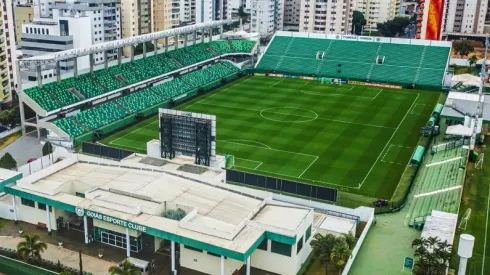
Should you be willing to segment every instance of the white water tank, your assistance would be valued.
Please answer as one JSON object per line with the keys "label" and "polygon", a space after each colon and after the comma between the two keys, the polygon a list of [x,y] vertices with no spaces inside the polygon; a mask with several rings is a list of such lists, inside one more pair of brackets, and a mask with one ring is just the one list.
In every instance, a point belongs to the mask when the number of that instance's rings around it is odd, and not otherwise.
{"label": "white water tank", "polygon": [[471,258],[473,250],[475,238],[474,236],[467,234],[461,234],[460,237],[458,248],[458,254],[460,257],[467,258]]}

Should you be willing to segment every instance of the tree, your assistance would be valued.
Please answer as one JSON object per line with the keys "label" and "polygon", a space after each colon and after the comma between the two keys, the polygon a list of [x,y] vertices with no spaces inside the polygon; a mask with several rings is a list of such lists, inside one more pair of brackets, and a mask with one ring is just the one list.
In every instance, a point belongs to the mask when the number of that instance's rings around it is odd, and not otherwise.
{"label": "tree", "polygon": [[431,237],[425,238],[415,239],[412,243],[412,248],[415,248],[414,255],[419,258],[415,265],[414,270],[414,274],[419,275],[442,275],[446,274],[446,270],[450,260],[451,256],[452,245],[448,244],[447,241],[442,242],[437,239],[437,237]]}
{"label": "tree", "polygon": [[83,271],[82,258],[82,252],[83,251],[79,250],[79,275],[83,275]]}
{"label": "tree", "polygon": [[342,235],[350,250],[351,248],[351,251],[354,247],[356,243],[356,241],[355,237],[350,234],[347,234],[346,233],[342,234]]}
{"label": "tree", "polygon": [[15,160],[11,155],[11,154],[7,152],[1,159],[0,157],[0,168],[8,169],[11,170],[17,167],[17,164]]}
{"label": "tree", "polygon": [[33,235],[25,234],[22,236],[24,240],[19,242],[17,246],[17,252],[20,257],[25,261],[33,261],[37,263],[41,262],[41,253],[47,249],[47,244],[41,241],[39,235]]}
{"label": "tree", "polygon": [[460,57],[466,56],[471,52],[475,51],[471,41],[467,40],[457,40],[453,42],[453,48],[456,54],[462,56]]}
{"label": "tree", "polygon": [[331,261],[331,253],[335,245],[338,241],[336,237],[334,235],[330,234],[325,235],[317,234],[316,234],[310,244],[313,249],[314,256],[318,259],[319,259],[321,263],[325,264]]}
{"label": "tree", "polygon": [[238,17],[244,21],[245,22],[247,21],[250,15],[250,14],[245,12],[243,6],[240,6],[238,10]]}
{"label": "tree", "polygon": [[336,244],[334,248],[332,250],[330,257],[331,259],[335,264],[339,270],[339,274],[341,273],[342,269],[345,265],[352,252],[349,248],[348,244],[346,243],[344,238],[344,242],[340,242]]}
{"label": "tree", "polygon": [[364,26],[368,23],[367,22],[362,12],[357,10],[353,12],[352,23],[352,28],[351,33],[353,34],[360,35],[362,34],[363,26]]}
{"label": "tree", "polygon": [[389,20],[383,23],[378,23],[377,28],[379,32],[382,36],[389,37],[394,37],[398,35],[403,33],[405,29],[410,23],[410,22],[409,18],[403,17],[396,17],[392,20]]}
{"label": "tree", "polygon": [[474,65],[475,65],[477,61],[477,57],[474,55],[472,55],[468,60],[468,61],[470,65],[470,67],[474,67]]}
{"label": "tree", "polygon": [[141,275],[141,271],[130,262],[126,259],[120,265],[112,266],[109,269],[109,273],[112,275]]}
{"label": "tree", "polygon": [[42,148],[42,155],[45,156],[50,154],[54,151],[53,150],[52,146],[50,142],[46,141]]}

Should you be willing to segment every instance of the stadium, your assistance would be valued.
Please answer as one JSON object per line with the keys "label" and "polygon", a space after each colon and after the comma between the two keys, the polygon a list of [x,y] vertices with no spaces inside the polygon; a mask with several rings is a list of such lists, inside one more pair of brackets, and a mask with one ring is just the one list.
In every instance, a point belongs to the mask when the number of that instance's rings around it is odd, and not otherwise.
{"label": "stadium", "polygon": [[[452,81],[453,72],[449,66],[451,42],[345,35],[331,35],[277,31],[268,43],[259,42],[258,36],[241,31],[224,33],[224,25],[232,24],[230,20],[198,24],[101,44],[89,48],[72,50],[19,60],[19,67],[41,70],[43,66],[88,55],[91,65],[89,70],[44,80],[38,77],[38,83],[24,85],[19,93],[22,128],[34,127],[53,144],[77,152],[109,159],[104,161],[81,155],[70,156],[77,167],[94,166],[96,170],[103,166],[118,167],[113,170],[139,169],[151,176],[155,166],[172,167],[171,175],[194,181],[190,186],[203,180],[213,171],[213,188],[252,195],[270,192],[275,201],[287,196],[288,207],[320,208],[327,217],[336,216],[335,226],[344,223],[350,228],[361,228],[361,222],[367,223],[365,230],[353,234],[362,241],[375,216],[363,215],[365,206],[375,206],[375,213],[395,212],[406,206],[403,213],[404,226],[423,230],[423,237],[448,233],[447,241],[453,242],[458,215],[472,212],[460,208],[468,158],[481,165],[484,158],[474,150],[476,142],[483,141],[482,128],[490,121],[489,100],[480,90]],[[244,261],[250,269],[250,258],[262,239],[269,239],[265,250],[275,242],[289,245],[287,251],[300,247],[303,226],[295,228],[294,238],[271,237],[271,232],[284,233],[286,226],[270,231],[268,226],[263,226],[264,232],[237,257],[226,254],[217,247],[188,246],[221,255],[221,268],[225,267],[223,255],[240,262],[225,264],[239,267]],[[117,50],[121,53],[123,47],[132,47],[143,43],[143,54],[94,66],[93,53]],[[22,198],[44,203],[44,199],[30,196],[40,190],[27,185],[16,188],[6,188],[8,194]],[[190,188],[171,186],[164,191],[156,183],[151,190],[146,188],[145,198],[174,190],[189,192]],[[75,206],[66,201],[59,207],[61,197],[53,196],[48,204],[72,213]],[[299,256],[290,263],[297,272],[306,259]],[[61,168],[54,173],[53,182],[71,174]],[[385,258],[387,263],[399,262],[401,256],[395,252]],[[35,118],[26,119],[23,112],[26,105],[36,113]],[[315,218],[307,221],[314,235],[320,223]],[[210,204],[233,203],[213,197],[208,193]],[[146,52],[147,41],[156,44],[155,51]],[[242,226],[254,213],[247,213],[237,226]],[[170,36],[181,43],[172,46],[167,43]],[[120,234],[129,234],[120,228],[106,227]],[[88,173],[84,176],[97,182],[99,176]],[[174,241],[186,245],[177,231]],[[210,264],[209,273],[216,273],[217,264]],[[165,233],[156,232],[153,237],[166,239]],[[119,201],[111,197],[111,203],[117,204],[126,199],[118,196]],[[231,217],[224,215],[219,222],[228,223]],[[267,271],[285,274],[281,269]],[[208,232],[201,232],[205,243]],[[141,184],[131,177],[132,184]],[[437,226],[449,224],[447,228]]]}
{"label": "stadium", "polygon": [[[157,112],[159,108],[171,108],[184,111],[216,115],[217,119],[216,153],[229,156],[231,172],[228,181],[325,200],[337,201],[337,191],[360,194],[372,198],[391,198],[416,148],[421,127],[427,125],[440,96],[439,92],[447,83],[447,72],[450,43],[442,41],[421,41],[402,39],[278,32],[266,46],[261,48],[257,40],[235,36],[222,41],[219,35],[205,35],[213,32],[218,34],[225,22],[214,22],[169,30],[104,44],[85,49],[79,49],[20,60],[20,67],[36,68],[63,60],[152,41],[163,40],[169,37],[184,37],[182,46],[161,48],[152,53],[113,62],[96,69],[91,61],[90,72],[79,72],[43,83],[41,78],[34,87],[23,87],[19,99],[37,113],[36,121],[22,119],[23,125],[46,129],[50,142],[74,149],[84,142],[97,142],[139,153],[146,153],[148,141],[159,138]],[[186,42],[189,36],[194,36],[193,42]],[[240,172],[251,174],[247,179]],[[267,185],[268,178],[274,181]]]}

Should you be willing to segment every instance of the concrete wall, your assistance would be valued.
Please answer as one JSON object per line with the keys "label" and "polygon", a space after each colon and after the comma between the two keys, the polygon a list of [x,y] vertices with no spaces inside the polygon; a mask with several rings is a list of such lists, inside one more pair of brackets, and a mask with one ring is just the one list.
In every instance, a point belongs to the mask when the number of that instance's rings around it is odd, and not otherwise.
{"label": "concrete wall", "polygon": [[[180,245],[180,262],[181,266],[202,272],[207,274],[216,275],[220,275],[220,268],[221,258],[217,256],[208,255],[206,251],[200,252],[192,250],[186,249],[184,245]],[[233,274],[234,270],[239,270],[245,263],[228,258],[225,261],[225,274]]]}
{"label": "concrete wall", "polygon": [[[36,225],[39,223],[43,223],[47,225],[46,211],[38,208],[38,204],[39,203],[35,202],[35,207],[32,207],[21,204],[21,198],[16,196],[16,202],[18,217],[19,220]],[[50,217],[51,225],[52,230],[56,230],[56,222],[54,214],[54,210],[50,213]]]}
{"label": "concrete wall", "polygon": [[14,210],[12,203],[11,195],[7,194],[0,196],[0,218],[6,219],[13,220],[15,219]]}
{"label": "concrete wall", "polygon": [[251,263],[252,267],[253,267],[283,275],[294,275],[297,273],[296,268],[297,264],[296,263],[296,244],[292,246],[291,252],[291,257],[286,256],[274,253],[271,252],[271,242],[272,241],[268,240],[268,250],[266,251],[260,249],[256,249],[251,256]]}

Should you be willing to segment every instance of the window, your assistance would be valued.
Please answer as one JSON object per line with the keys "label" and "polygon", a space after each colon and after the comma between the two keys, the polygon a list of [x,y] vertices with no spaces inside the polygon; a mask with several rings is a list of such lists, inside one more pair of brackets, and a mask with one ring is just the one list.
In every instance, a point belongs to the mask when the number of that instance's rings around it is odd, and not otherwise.
{"label": "window", "polygon": [[200,252],[201,252],[202,254],[203,250],[195,248],[190,246],[184,245],[184,248],[195,251]]}
{"label": "window", "polygon": [[[221,255],[213,253],[208,251],[207,254],[212,256],[221,257]],[[227,259],[226,255],[224,258],[225,259]]]}
{"label": "window", "polygon": [[303,236],[297,243],[297,252],[296,252],[298,255],[301,250],[303,245]]}
{"label": "window", "polygon": [[35,207],[35,202],[31,200],[23,198],[21,198],[21,204],[32,207]]}
{"label": "window", "polygon": [[84,193],[76,192],[75,195],[82,198],[85,198],[85,194]]}
{"label": "window", "polygon": [[[38,209],[45,210],[46,210],[46,205],[42,203],[38,203]],[[52,208],[53,207],[49,206],[49,211],[52,212]]]}
{"label": "window", "polygon": [[305,242],[308,241],[311,235],[311,224],[306,231],[305,236]]}
{"label": "window", "polygon": [[291,255],[291,245],[285,244],[279,242],[273,241],[271,241],[271,252],[282,255],[290,257]]}
{"label": "window", "polygon": [[256,248],[267,251],[268,245],[268,241],[269,240],[265,239],[259,244],[260,245]]}

